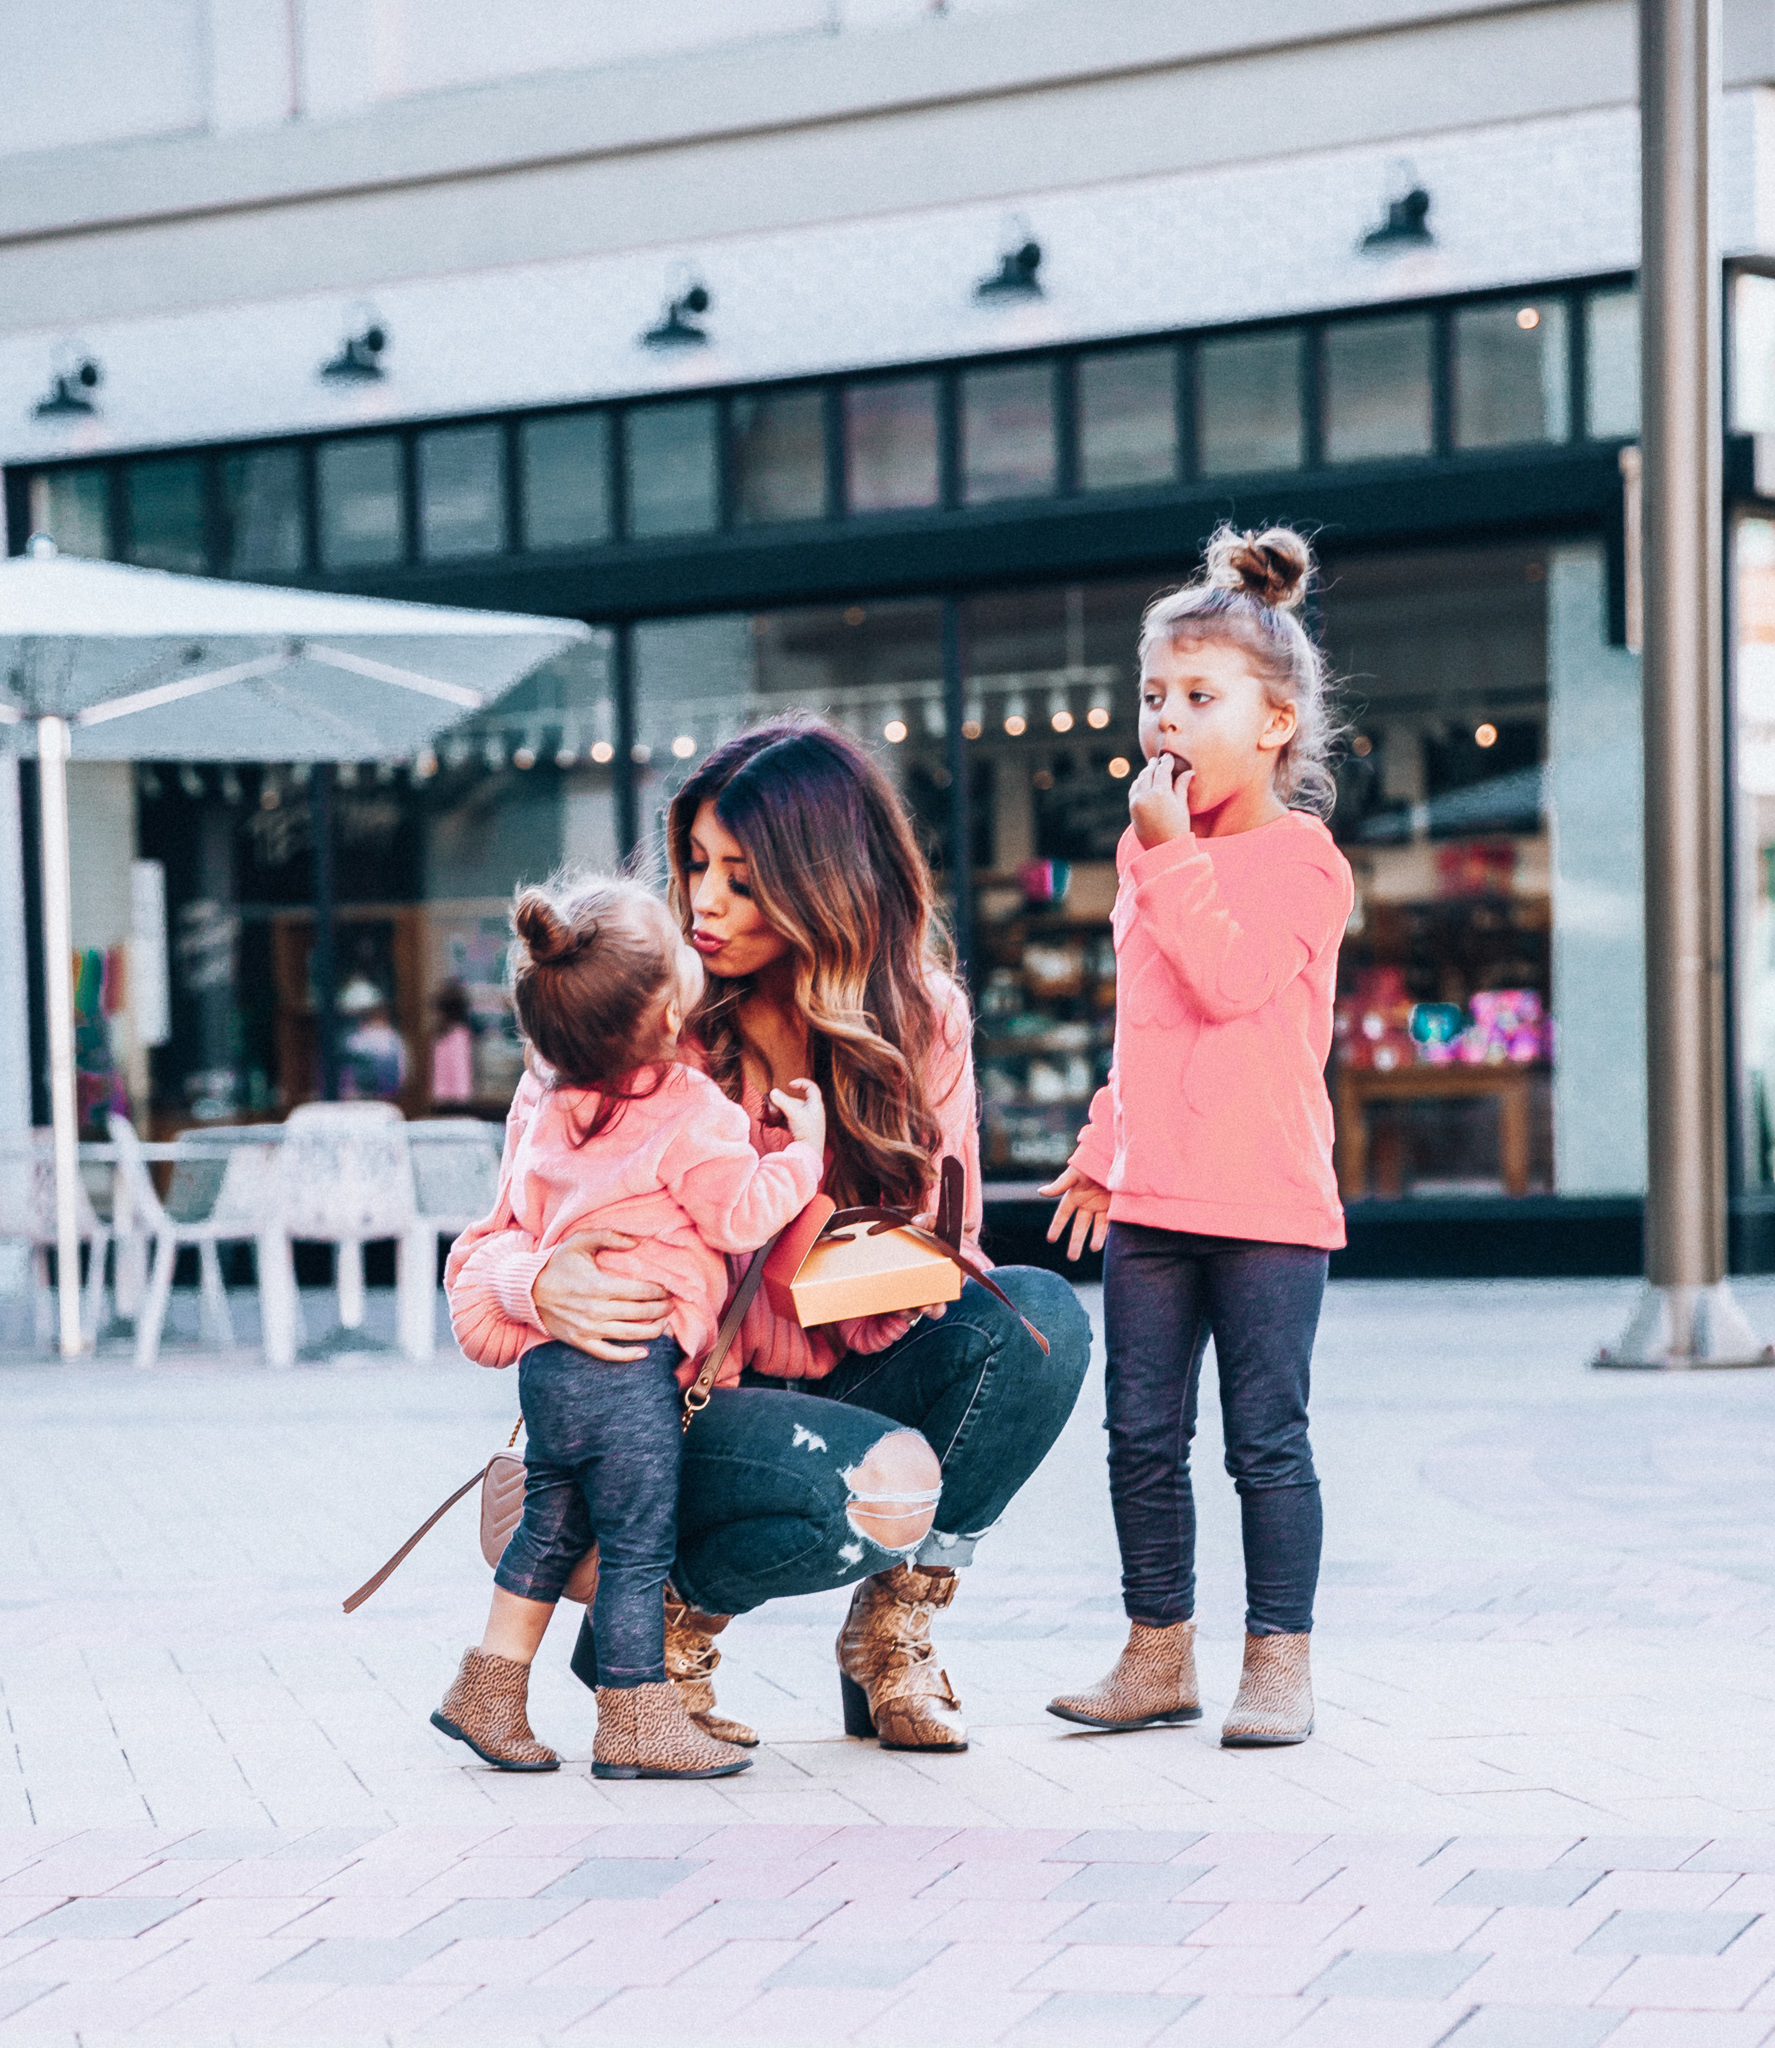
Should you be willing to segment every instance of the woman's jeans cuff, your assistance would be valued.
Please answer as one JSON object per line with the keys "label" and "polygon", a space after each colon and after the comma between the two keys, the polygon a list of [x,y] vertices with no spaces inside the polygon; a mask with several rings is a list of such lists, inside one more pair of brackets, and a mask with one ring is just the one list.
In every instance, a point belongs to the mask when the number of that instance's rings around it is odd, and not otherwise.
{"label": "woman's jeans cuff", "polygon": [[977,1545],[984,1531],[969,1535],[956,1535],[932,1530],[911,1555],[910,1562],[922,1568],[962,1568],[972,1563]]}

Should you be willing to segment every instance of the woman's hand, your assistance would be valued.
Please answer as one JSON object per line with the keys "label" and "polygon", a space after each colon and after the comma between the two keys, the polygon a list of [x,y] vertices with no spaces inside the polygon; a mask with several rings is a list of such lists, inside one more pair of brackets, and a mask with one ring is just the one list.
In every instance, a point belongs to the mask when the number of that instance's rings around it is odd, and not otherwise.
{"label": "woman's hand", "polygon": [[1069,1218],[1073,1219],[1071,1236],[1066,1255],[1069,1260],[1077,1260],[1083,1251],[1088,1231],[1091,1251],[1100,1252],[1105,1244],[1109,1222],[1110,1191],[1069,1164],[1054,1181],[1037,1191],[1043,1196],[1058,1197],[1057,1209],[1046,1236],[1050,1243],[1058,1241]]}
{"label": "woman's hand", "polygon": [[531,1296],[547,1334],[593,1356],[611,1362],[631,1362],[644,1357],[648,1345],[665,1331],[671,1297],[655,1282],[604,1273],[594,1261],[599,1250],[634,1250],[639,1241],[621,1232],[599,1229],[579,1234],[557,1246],[536,1277]]}
{"label": "woman's hand", "polygon": [[816,1083],[806,1078],[790,1082],[787,1087],[772,1090],[769,1099],[777,1110],[792,1139],[806,1144],[823,1157],[826,1143],[826,1114],[822,1096]]}
{"label": "woman's hand", "polygon": [[1194,770],[1162,751],[1154,756],[1130,785],[1129,805],[1131,820],[1143,848],[1148,850],[1193,833],[1187,798]]}

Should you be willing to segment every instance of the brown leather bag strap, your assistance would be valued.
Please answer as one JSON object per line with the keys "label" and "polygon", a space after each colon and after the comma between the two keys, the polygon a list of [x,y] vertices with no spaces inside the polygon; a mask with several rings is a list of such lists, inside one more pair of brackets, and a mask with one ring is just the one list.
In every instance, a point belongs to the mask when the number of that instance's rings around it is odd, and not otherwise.
{"label": "brown leather bag strap", "polygon": [[896,1228],[903,1229],[949,1258],[966,1276],[975,1280],[1015,1314],[1046,1356],[1051,1348],[1043,1333],[1021,1313],[988,1272],[965,1254],[957,1244],[950,1244],[933,1232],[922,1228],[906,1212],[875,1206],[860,1206],[835,1212],[829,1220],[822,1235],[858,1222],[872,1222],[871,1236]]}
{"label": "brown leather bag strap", "polygon": [[776,1240],[755,1251],[719,1327],[713,1345],[701,1364],[694,1380],[685,1388],[683,1396],[683,1429],[687,1432],[693,1418],[707,1405],[716,1380],[761,1284],[766,1259]]}
{"label": "brown leather bag strap", "polygon": [[483,1467],[445,1500],[374,1575],[343,1602],[343,1611],[349,1615],[377,1591],[436,1524],[462,1499],[483,1482],[487,1469]]}

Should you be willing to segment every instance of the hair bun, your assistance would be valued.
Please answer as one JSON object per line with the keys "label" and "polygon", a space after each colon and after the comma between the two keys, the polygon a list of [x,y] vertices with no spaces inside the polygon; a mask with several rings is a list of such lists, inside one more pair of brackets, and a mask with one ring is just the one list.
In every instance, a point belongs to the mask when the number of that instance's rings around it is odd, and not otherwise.
{"label": "hair bun", "polygon": [[524,942],[531,963],[536,966],[562,964],[576,956],[586,942],[588,935],[578,932],[562,918],[546,891],[534,887],[523,891],[514,907],[513,920],[517,934]]}
{"label": "hair bun", "polygon": [[1302,536],[1291,528],[1272,527],[1259,532],[1223,526],[1210,538],[1206,548],[1205,579],[1211,586],[1237,591],[1269,607],[1291,610],[1302,602],[1313,567],[1312,551]]}

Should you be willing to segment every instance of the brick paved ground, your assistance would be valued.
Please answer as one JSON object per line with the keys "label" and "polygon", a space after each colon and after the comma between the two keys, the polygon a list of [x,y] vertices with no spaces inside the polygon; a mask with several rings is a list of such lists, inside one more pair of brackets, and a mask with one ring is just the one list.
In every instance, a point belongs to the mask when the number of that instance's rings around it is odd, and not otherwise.
{"label": "brick paved ground", "polygon": [[[264,1371],[177,1356],[152,1377],[112,1364],[0,1363],[0,1707],[0,2041],[258,2041],[1133,2042],[1488,2048],[1750,2048],[1775,2036],[1775,1373],[1654,1381],[1584,1373],[1578,1361],[1619,1323],[1628,1293],[1611,1285],[1334,1289],[1314,1402],[1330,1534],[1317,1640],[1321,1732],[1297,1751],[1221,1753],[1212,1737],[1236,1676],[1239,1615],[1234,1501],[1204,1442],[1203,1728],[1107,1738],[1068,1732],[1040,1710],[1050,1691],[1107,1665],[1120,1635],[1095,1379],[1066,1439],[981,1557],[939,1639],[975,1731],[966,1757],[917,1759],[842,1738],[830,1657],[842,1595],[766,1610],[729,1630],[721,1699],[765,1733],[753,1772],[700,1786],[603,1785],[590,1779],[591,1702],[564,1672],[568,1630],[543,1650],[533,1718],[571,1761],[553,1778],[510,1778],[471,1767],[424,1723],[486,1597],[467,1507],[356,1617],[337,1600],[497,1440],[515,1397],[509,1380],[454,1365]],[[1775,1332],[1775,1289],[1746,1289],[1754,1319]]]}

